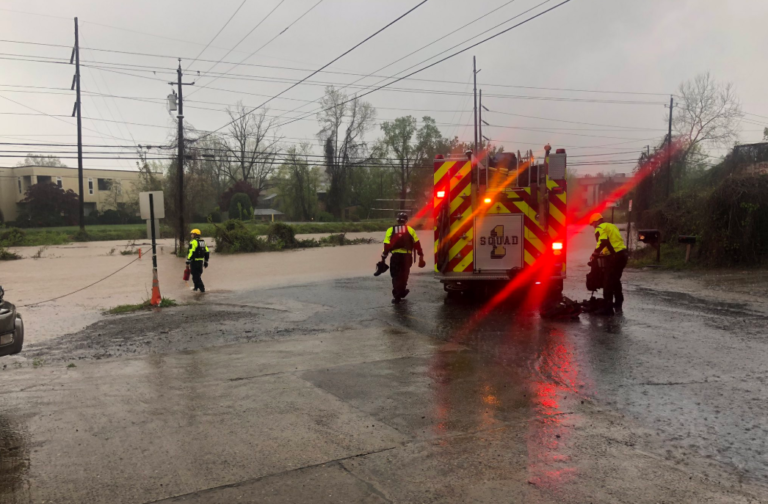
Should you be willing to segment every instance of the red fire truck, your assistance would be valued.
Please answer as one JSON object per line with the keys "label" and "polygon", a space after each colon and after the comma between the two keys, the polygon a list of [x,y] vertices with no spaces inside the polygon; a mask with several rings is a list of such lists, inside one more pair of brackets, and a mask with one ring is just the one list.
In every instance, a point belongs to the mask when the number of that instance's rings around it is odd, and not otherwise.
{"label": "red fire truck", "polygon": [[541,266],[540,260],[547,262],[547,278],[543,279],[539,273],[530,275],[529,284],[546,284],[548,299],[561,296],[566,270],[566,204],[567,198],[565,149],[558,149],[553,154],[547,144],[543,160],[537,160],[531,151],[524,153],[501,153],[484,163],[478,163],[470,151],[464,157],[445,157],[438,155],[434,162],[434,217],[435,275],[443,284],[447,292],[472,292],[506,284],[531,268]]}

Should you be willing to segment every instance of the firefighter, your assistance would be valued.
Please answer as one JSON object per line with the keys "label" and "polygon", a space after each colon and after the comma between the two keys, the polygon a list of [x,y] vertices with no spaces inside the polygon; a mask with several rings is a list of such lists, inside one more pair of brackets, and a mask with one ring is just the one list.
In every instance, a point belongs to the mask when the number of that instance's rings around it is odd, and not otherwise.
{"label": "firefighter", "polygon": [[413,251],[417,251],[419,258],[419,267],[424,268],[426,264],[419,239],[414,229],[406,225],[408,218],[407,213],[401,212],[397,215],[397,225],[389,228],[386,232],[384,243],[384,250],[381,257],[382,264],[386,260],[387,254],[392,253],[390,261],[390,271],[393,287],[392,292],[393,298],[392,303],[396,304],[408,295],[407,283],[409,276],[409,272],[413,262]]}
{"label": "firefighter", "polygon": [[614,224],[606,222],[601,214],[595,213],[590,218],[589,223],[595,230],[596,248],[592,255],[592,259],[600,262],[603,269],[603,292],[604,306],[596,313],[600,315],[612,315],[616,312],[622,312],[624,298],[622,290],[621,279],[623,271],[627,264],[628,258],[628,251],[619,230]]}
{"label": "firefighter", "polygon": [[190,269],[194,284],[193,291],[205,292],[205,287],[202,280],[203,269],[208,267],[209,255],[209,250],[204,241],[199,238],[201,233],[199,229],[192,229],[191,236],[186,264]]}

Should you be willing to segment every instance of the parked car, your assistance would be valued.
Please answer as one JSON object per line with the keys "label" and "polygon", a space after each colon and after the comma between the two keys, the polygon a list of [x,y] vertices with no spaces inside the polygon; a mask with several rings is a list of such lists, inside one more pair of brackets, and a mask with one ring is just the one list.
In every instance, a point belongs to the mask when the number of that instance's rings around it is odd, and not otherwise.
{"label": "parked car", "polygon": [[16,306],[4,300],[4,290],[0,286],[0,357],[8,355],[12,355],[21,352],[23,344],[24,332],[22,317],[16,310]]}

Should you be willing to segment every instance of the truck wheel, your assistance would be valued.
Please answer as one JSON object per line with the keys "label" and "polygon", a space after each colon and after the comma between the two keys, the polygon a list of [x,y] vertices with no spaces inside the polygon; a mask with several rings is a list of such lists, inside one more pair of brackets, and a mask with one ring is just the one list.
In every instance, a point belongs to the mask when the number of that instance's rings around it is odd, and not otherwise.
{"label": "truck wheel", "polygon": [[17,354],[21,352],[23,346],[24,332],[24,328],[22,318],[18,315],[15,321],[15,327],[14,342],[11,348],[9,355]]}

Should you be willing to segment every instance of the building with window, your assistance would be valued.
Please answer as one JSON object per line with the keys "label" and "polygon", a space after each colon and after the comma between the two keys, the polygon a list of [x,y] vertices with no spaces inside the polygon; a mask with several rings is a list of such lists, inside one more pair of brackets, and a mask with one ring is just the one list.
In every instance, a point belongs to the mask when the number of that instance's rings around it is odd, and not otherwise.
{"label": "building with window", "polygon": [[[15,167],[0,167],[0,212],[4,221],[15,221],[18,215],[19,206],[24,199],[27,191],[32,185],[40,183],[55,183],[65,191],[70,189],[78,194],[78,168],[65,167],[17,166]],[[95,210],[101,212],[138,197],[136,188],[139,178],[139,171],[131,171],[100,169],[84,169],[84,211],[87,216]]]}

